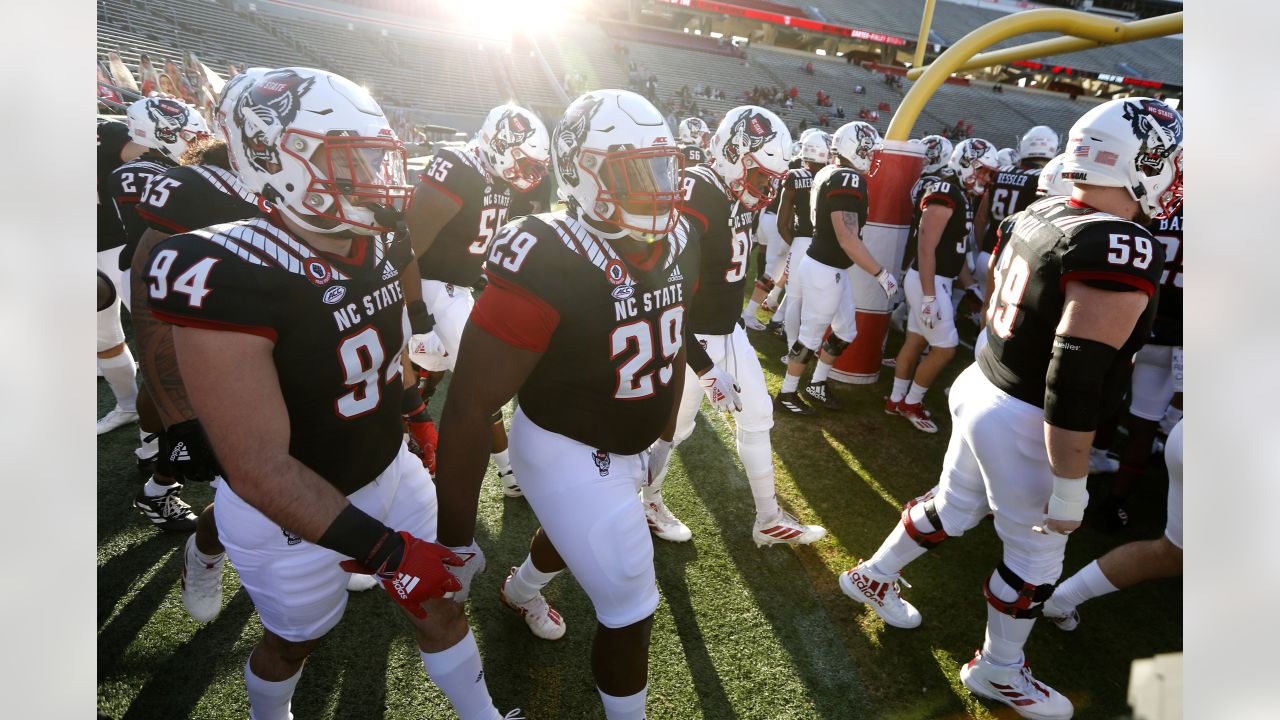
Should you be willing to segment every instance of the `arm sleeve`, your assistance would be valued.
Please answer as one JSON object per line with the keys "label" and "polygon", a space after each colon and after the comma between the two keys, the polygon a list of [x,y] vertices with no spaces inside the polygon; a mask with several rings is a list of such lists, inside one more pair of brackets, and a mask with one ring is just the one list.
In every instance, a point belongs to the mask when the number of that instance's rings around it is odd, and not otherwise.
{"label": "arm sleeve", "polygon": [[279,307],[279,282],[265,282],[268,269],[251,265],[246,261],[201,238],[190,235],[176,235],[156,245],[148,258],[147,303],[153,315],[162,321],[175,325],[254,334],[276,342],[280,324],[269,308]]}

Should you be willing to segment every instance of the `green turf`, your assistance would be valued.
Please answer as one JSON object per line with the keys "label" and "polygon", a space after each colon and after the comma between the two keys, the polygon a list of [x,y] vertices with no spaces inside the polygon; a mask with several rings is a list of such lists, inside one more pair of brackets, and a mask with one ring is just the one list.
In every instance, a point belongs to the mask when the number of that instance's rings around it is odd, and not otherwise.
{"label": "green turf", "polygon": [[[963,365],[958,359],[926,401],[941,424],[941,433],[928,437],[880,411],[891,380],[887,370],[875,386],[838,386],[847,410],[808,418],[780,417],[773,431],[780,500],[804,520],[828,527],[829,537],[811,548],[756,548],[749,537],[753,511],[747,480],[735,457],[731,423],[705,409],[691,438],[675,452],[664,493],[669,506],[694,532],[693,542],[677,545],[655,541],[657,577],[662,596],[652,636],[649,718],[909,718],[1014,717],[1009,710],[973,700],[959,683],[958,668],[981,643],[987,610],[980,588],[1000,554],[990,522],[922,557],[907,569],[905,594],[924,613],[924,624],[914,632],[887,628],[871,611],[841,595],[835,574],[872,553],[896,521],[901,504],[936,483],[949,429],[943,388]],[[98,579],[98,691],[100,712],[112,718],[245,718],[248,710],[240,671],[261,627],[232,570],[225,574],[224,610],[216,620],[202,627],[185,615],[179,593],[182,536],[156,532],[130,506],[143,479],[135,467],[136,428],[127,427],[99,438]],[[500,709],[522,706],[529,718],[603,718],[588,666],[592,610],[580,588],[568,574],[552,583],[546,596],[565,616],[569,633],[554,644],[538,640],[496,598],[507,567],[521,561],[537,522],[524,500],[503,498],[492,470],[481,499],[479,535],[490,569],[475,580],[469,615],[484,657],[489,686]],[[376,591],[351,596],[346,616],[311,658],[294,697],[296,718],[450,718],[453,712],[425,675],[406,623],[389,600]],[[1087,604],[1080,629],[1067,635],[1044,623],[1033,633],[1026,653],[1038,676],[1072,698],[1081,719],[1125,716],[1128,667],[1133,659],[1181,649],[1181,583],[1172,580],[1150,583]],[[1156,537],[1163,527],[1164,469],[1157,464],[1141,491],[1129,537]],[[1068,574],[1125,539],[1101,534],[1087,526],[1072,536],[1066,564]],[[772,391],[781,380],[782,339],[752,334]],[[183,494],[197,508],[212,499],[209,487],[192,485]],[[108,387],[99,382],[98,413],[106,413],[112,402]],[[896,349],[901,337],[891,333],[889,348]]]}

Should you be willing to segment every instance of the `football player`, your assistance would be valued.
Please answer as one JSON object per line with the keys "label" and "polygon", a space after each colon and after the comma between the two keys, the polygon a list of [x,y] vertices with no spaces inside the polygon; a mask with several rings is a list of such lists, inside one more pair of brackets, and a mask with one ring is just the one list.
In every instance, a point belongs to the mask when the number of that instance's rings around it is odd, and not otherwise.
{"label": "football player", "polygon": [[711,131],[703,120],[698,117],[689,117],[680,121],[678,128],[678,147],[683,156],[685,167],[692,167],[696,165],[707,163],[709,159],[708,150]]}
{"label": "football player", "polygon": [[[781,263],[771,250],[772,267],[783,266],[781,285],[791,276],[790,269],[804,257],[812,241],[813,227],[810,203],[813,178],[830,160],[831,136],[823,130],[811,129],[805,131],[800,150],[799,166],[789,169],[783,181],[779,209],[779,223]],[[784,298],[777,311],[782,313],[784,333],[789,348],[798,340],[800,313],[799,301],[788,302]]]}
{"label": "football player", "polygon": [[[951,299],[953,285],[966,262],[974,208],[994,178],[997,170],[996,150],[990,142],[977,138],[969,138],[956,145],[949,163],[952,174],[945,177],[934,177],[923,186],[915,211],[911,236],[916,242],[915,257],[902,283],[908,307],[905,339],[896,359],[894,385],[885,406],[886,414],[903,416],[919,431],[936,434],[937,427],[923,407],[922,401],[929,387],[954,356],[959,340]],[[929,347],[929,353],[922,361],[919,356]]]}
{"label": "football player", "polygon": [[1019,141],[1017,162],[1006,165],[1002,160],[991,190],[983,200],[978,211],[979,220],[975,224],[975,228],[982,239],[982,244],[976,260],[976,281],[985,286],[998,225],[1007,217],[1026,208],[1037,198],[1036,192],[1041,170],[1053,158],[1058,154],[1059,140],[1057,133],[1047,126],[1035,126],[1028,130]]}
{"label": "football player", "polygon": [[[792,221],[783,217],[783,204],[786,200],[788,185],[792,180],[788,173],[779,183],[780,188],[766,209],[760,213],[758,229],[759,240],[763,241],[765,250],[763,259],[759,264],[760,272],[751,297],[742,314],[747,329],[758,330],[768,329],[756,317],[756,310],[766,305],[766,312],[772,312],[770,322],[786,316],[777,314],[782,306],[778,301],[784,286],[788,257],[793,247],[790,227],[784,228]],[[798,144],[787,165],[788,172],[802,168],[806,165],[802,157],[806,140],[810,140],[813,147],[823,143],[829,145],[829,135],[817,129],[807,129],[793,146]],[[811,149],[810,154],[818,151]],[[811,236],[811,230],[805,237]],[[810,182],[813,176],[809,173]]]}
{"label": "football player", "polygon": [[106,380],[115,398],[115,407],[97,421],[97,434],[101,435],[138,420],[136,374],[135,361],[126,342],[120,315],[120,308],[118,256],[125,241],[123,227],[108,190],[108,182],[112,171],[146,151],[145,147],[130,140],[128,127],[125,123],[99,118],[97,124],[97,260],[99,276],[111,285],[108,304],[97,311],[97,363],[99,372]]}
{"label": "football player", "polygon": [[1163,248],[1143,225],[1151,218],[1168,217],[1181,202],[1183,124],[1179,113],[1158,100],[1128,97],[1101,104],[1082,116],[1071,129],[1065,173],[1074,183],[1072,196],[1042,199],[1012,218],[1012,232],[1002,241],[996,269],[998,293],[988,309],[987,346],[955,382],[950,393],[953,429],[936,496],[908,504],[900,520],[873,557],[839,576],[843,592],[870,607],[891,626],[908,628],[920,625],[920,613],[900,596],[896,585],[904,566],[941,542],[975,527],[992,510],[1004,557],[983,588],[988,602],[986,640],[974,659],[959,670],[962,681],[973,693],[1011,705],[1021,716],[1036,718],[1071,718],[1071,701],[1032,676],[1023,656],[1024,643],[1061,573],[1067,535],[1079,526],[1086,506],[1089,451],[1096,425],[1121,401],[1132,355],[1148,339],[1156,309],[1155,293],[1163,272]]}
{"label": "football player", "polygon": [[737,450],[745,470],[757,511],[752,536],[758,547],[777,543],[810,544],[827,534],[823,527],[805,525],[780,509],[776,497],[770,431],[773,424],[771,401],[759,361],[739,319],[747,268],[747,250],[751,245],[750,226],[753,212],[769,203],[779,178],[787,172],[785,153],[792,140],[784,123],[772,111],[756,106],[741,106],[728,111],[711,140],[711,166],[687,168],[681,173],[681,213],[698,232],[701,260],[697,299],[684,320],[714,365],[696,377],[686,373],[673,443],[658,438],[651,453],[650,478],[642,493],[649,529],[660,538],[677,543],[691,539],[691,532],[664,504],[661,493],[671,451],[692,434],[704,394],[716,410],[735,412]]}
{"label": "football player", "polygon": [[261,217],[171,236],[154,246],[148,264],[147,298],[155,316],[173,325],[174,346],[191,403],[228,473],[215,492],[220,536],[265,628],[245,667],[245,682],[255,720],[286,720],[305,658],[344,614],[349,570],[375,574],[412,623],[424,666],[462,719],[499,719],[484,682],[480,656],[460,606],[462,585],[445,567],[463,565],[463,559],[434,542],[436,506],[430,475],[404,443],[399,412],[404,305],[398,272],[413,259],[404,243],[388,243],[383,222],[411,199],[403,147],[368,92],[338,75],[305,68],[285,68],[267,72],[242,91],[228,120],[229,150],[244,187],[266,198],[274,209]]}
{"label": "football player", "polygon": [[1018,151],[1012,148],[1001,148],[997,153],[997,159],[1000,170],[1012,169],[1018,165],[1020,157]]}
{"label": "football player", "polygon": [[[528,109],[509,104],[491,108],[476,136],[464,148],[440,148],[418,180],[407,225],[421,276],[421,298],[411,290],[408,294],[411,315],[429,315],[428,334],[416,330],[410,342],[410,355],[425,372],[423,400],[428,401],[446,370],[454,370],[462,331],[475,302],[473,295],[489,247],[498,230],[506,224],[514,198],[535,190],[543,181],[549,159],[549,134],[540,119]],[[493,416],[491,456],[507,497],[522,495],[510,462],[505,428],[500,408]],[[424,447],[424,459],[434,468],[434,448]],[[434,444],[434,427],[426,443]]]}
{"label": "football player", "polygon": [[[801,376],[811,358],[818,354],[818,362],[805,393],[813,401],[832,411],[843,406],[828,390],[826,380],[835,360],[855,337],[855,311],[850,273],[855,264],[876,279],[888,297],[892,298],[898,287],[896,278],[873,257],[860,238],[869,205],[867,178],[882,141],[878,133],[869,123],[854,121],[839,128],[833,135],[831,149],[836,163],[822,168],[812,180],[810,206],[814,235],[806,254],[793,269],[796,273],[789,303],[796,303],[800,310],[799,333],[789,352],[787,370],[775,402],[777,409],[799,415],[811,415],[816,412],[797,394]],[[829,326],[832,333],[823,339]]]}
{"label": "football player", "polygon": [[442,416],[439,458],[440,542],[473,552],[478,497],[485,463],[487,417],[518,392],[520,400],[511,425],[511,458],[527,500],[563,560],[554,567],[532,555],[504,581],[499,597],[544,638],[562,636],[563,622],[542,597],[541,590],[566,564],[592,601],[598,622],[592,650],[592,668],[607,719],[640,720],[645,717],[649,634],[658,600],[652,541],[637,493],[648,477],[648,449],[660,435],[671,441],[685,373],[686,319],[699,273],[698,245],[678,211],[681,155],[661,112],[639,94],[618,90],[598,90],[581,95],[569,106],[553,133],[552,163],[567,210],[521,218],[503,228],[491,246],[486,266],[489,282],[466,326],[458,363]]}

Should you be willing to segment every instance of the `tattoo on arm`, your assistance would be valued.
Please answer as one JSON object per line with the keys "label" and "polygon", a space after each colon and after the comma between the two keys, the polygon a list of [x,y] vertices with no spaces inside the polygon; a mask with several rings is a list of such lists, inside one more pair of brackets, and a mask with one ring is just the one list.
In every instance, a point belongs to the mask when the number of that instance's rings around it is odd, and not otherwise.
{"label": "tattoo on arm", "polygon": [[155,319],[147,306],[147,261],[153,247],[168,236],[150,228],[141,238],[132,261],[130,271],[131,301],[131,319],[139,352],[139,365],[147,387],[156,405],[163,424],[167,427],[196,417],[182,380],[174,347],[171,327]]}

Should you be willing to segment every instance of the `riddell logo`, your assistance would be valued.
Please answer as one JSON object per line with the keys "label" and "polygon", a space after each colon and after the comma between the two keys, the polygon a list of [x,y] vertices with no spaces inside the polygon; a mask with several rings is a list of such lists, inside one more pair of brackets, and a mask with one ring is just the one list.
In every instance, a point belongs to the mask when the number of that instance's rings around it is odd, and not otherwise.
{"label": "riddell logo", "polygon": [[392,584],[398,596],[403,599],[408,599],[409,596],[420,581],[419,577],[411,576],[400,572],[396,577]]}

